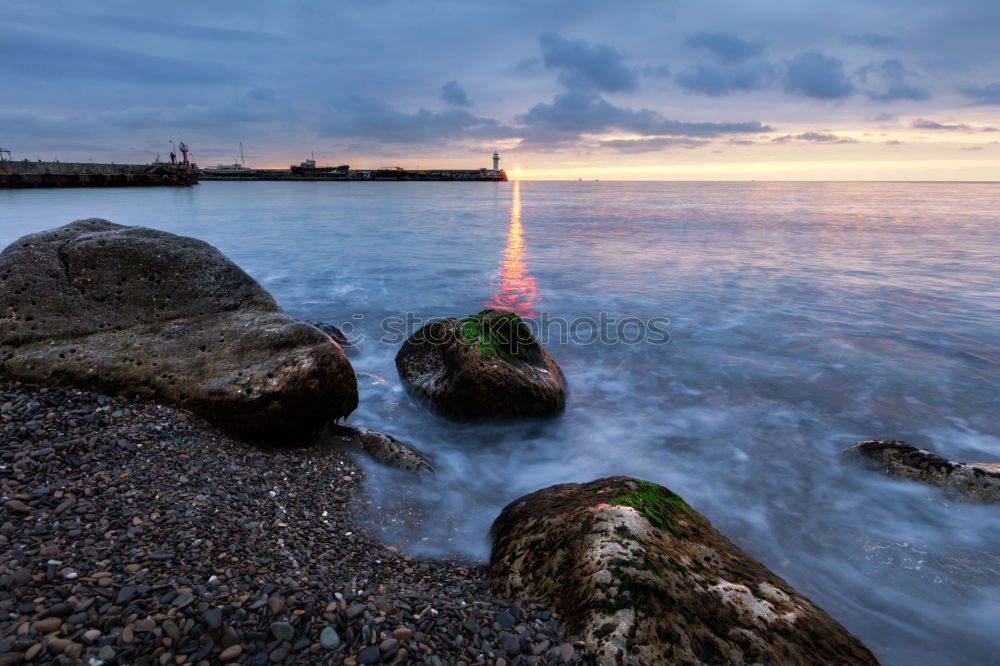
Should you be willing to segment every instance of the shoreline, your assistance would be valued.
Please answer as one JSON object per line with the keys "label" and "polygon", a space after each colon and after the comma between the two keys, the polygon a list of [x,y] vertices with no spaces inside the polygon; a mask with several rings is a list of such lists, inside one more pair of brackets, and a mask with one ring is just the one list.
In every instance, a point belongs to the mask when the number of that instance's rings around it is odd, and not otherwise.
{"label": "shoreline", "polygon": [[244,443],[180,408],[66,388],[11,383],[0,377],[0,493],[0,663],[213,663],[446,664],[487,665],[587,663],[553,610],[528,606],[522,609],[494,597],[486,588],[484,565],[450,560],[417,559],[379,541],[368,526],[375,520],[361,485],[366,473],[345,449],[316,443],[288,450]]}

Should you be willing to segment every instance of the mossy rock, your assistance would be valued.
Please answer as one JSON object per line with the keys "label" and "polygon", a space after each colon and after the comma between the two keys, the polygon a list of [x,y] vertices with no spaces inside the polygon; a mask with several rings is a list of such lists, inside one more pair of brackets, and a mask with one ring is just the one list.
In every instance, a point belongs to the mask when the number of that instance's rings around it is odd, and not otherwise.
{"label": "mossy rock", "polygon": [[548,417],[561,413],[565,407],[565,379],[557,363],[532,334],[528,326],[516,313],[491,308],[466,317],[441,320],[425,325],[406,341],[396,356],[396,365],[402,380],[409,390],[441,414],[460,419],[471,419],[497,417]]}
{"label": "mossy rock", "polygon": [[556,485],[515,500],[503,510],[491,528],[492,547],[489,572],[490,590],[507,600],[553,606],[561,613],[569,631],[589,643],[589,651],[597,664],[816,664],[818,659],[854,666],[878,664],[871,652],[834,620],[772,572],[741,551],[677,495],[656,483],[620,476],[585,483]]}

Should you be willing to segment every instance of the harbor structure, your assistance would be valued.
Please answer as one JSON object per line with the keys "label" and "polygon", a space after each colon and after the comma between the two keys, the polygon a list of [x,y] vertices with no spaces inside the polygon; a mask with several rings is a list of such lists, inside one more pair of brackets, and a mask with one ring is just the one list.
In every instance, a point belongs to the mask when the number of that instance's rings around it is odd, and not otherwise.
{"label": "harbor structure", "polygon": [[170,162],[155,161],[149,165],[108,163],[13,160],[9,149],[0,149],[0,188],[99,187],[128,186],[188,186],[197,184],[199,177],[198,166],[190,162],[188,155],[188,146],[182,142],[179,146],[183,156],[182,162],[176,162],[176,155],[172,152]]}
{"label": "harbor structure", "polygon": [[336,166],[317,166],[315,158],[310,158],[297,165],[293,165],[286,169],[256,169],[243,167],[236,169],[218,167],[201,170],[200,179],[204,181],[212,180],[323,181],[475,181],[502,182],[508,180],[505,171],[499,168],[500,155],[495,151],[492,156],[494,168],[466,169],[408,169],[398,166],[385,166],[372,169],[351,169],[347,164]]}

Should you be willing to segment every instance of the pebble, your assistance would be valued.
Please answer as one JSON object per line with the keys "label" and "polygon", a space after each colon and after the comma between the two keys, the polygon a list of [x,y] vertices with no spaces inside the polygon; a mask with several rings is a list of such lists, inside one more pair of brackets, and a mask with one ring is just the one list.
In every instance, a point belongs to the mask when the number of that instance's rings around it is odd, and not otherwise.
{"label": "pebble", "polygon": [[323,648],[330,650],[334,650],[340,646],[341,642],[340,636],[337,632],[336,627],[332,625],[328,625],[320,632],[320,642]]}
{"label": "pebble", "polygon": [[124,605],[129,603],[136,595],[136,587],[132,586],[126,586],[119,591],[115,598],[115,605]]}
{"label": "pebble", "polygon": [[280,641],[291,641],[295,634],[295,630],[292,625],[286,622],[273,622],[270,626],[271,633]]}
{"label": "pebble", "polygon": [[223,610],[220,608],[212,608],[203,613],[203,619],[208,627],[213,630],[217,630],[222,626],[223,614]]}
{"label": "pebble", "polygon": [[180,636],[180,630],[176,623],[171,619],[167,619],[162,622],[161,627],[164,633],[172,639],[177,640]]}
{"label": "pebble", "polygon": [[32,624],[32,628],[37,634],[46,635],[59,630],[63,623],[63,620],[57,617],[50,617],[36,621]]}
{"label": "pebble", "polygon": [[[356,495],[366,475],[347,452],[332,446],[303,447],[277,452],[240,443],[180,409],[67,389],[19,387],[0,379],[0,403],[12,406],[0,412],[3,497],[0,514],[0,663],[14,652],[22,662],[154,664],[297,663],[505,666],[555,663],[572,646],[557,618],[544,608],[511,606],[488,593],[483,566],[444,559],[422,560],[376,541],[373,526],[409,521],[416,509],[406,506],[372,507]],[[568,663],[586,662],[581,643]],[[537,658],[529,655],[543,640],[549,643]],[[33,413],[18,411],[29,402],[39,403]],[[122,411],[112,422],[109,411]]]}
{"label": "pebble", "polygon": [[358,664],[370,664],[374,663],[380,659],[380,652],[378,646],[368,646],[359,652],[356,658]]}
{"label": "pebble", "polygon": [[239,657],[242,652],[242,647],[240,644],[236,644],[224,649],[218,656],[219,661],[226,662],[231,661]]}

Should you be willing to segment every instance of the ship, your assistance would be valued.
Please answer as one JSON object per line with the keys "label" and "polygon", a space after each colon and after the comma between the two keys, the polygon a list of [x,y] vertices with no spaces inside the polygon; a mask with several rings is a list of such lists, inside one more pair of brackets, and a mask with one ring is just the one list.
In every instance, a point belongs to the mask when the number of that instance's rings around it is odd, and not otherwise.
{"label": "ship", "polygon": [[202,173],[208,172],[210,179],[212,175],[217,176],[234,176],[238,177],[251,175],[254,173],[254,169],[245,166],[242,142],[240,142],[240,161],[236,161],[232,164],[226,165],[219,163],[216,166],[200,168]]}
{"label": "ship", "polygon": [[293,174],[301,176],[340,176],[347,177],[350,168],[347,164],[336,166],[317,166],[314,159],[307,159],[296,166],[291,164],[290,169]]}

